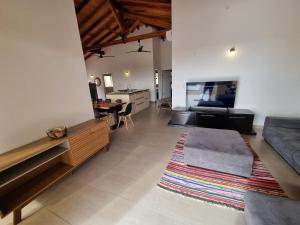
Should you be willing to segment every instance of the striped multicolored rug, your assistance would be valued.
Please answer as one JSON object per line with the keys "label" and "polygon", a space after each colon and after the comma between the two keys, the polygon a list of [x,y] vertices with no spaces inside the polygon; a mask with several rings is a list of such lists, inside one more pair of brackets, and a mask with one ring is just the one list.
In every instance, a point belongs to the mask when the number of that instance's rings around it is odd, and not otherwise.
{"label": "striped multicolored rug", "polygon": [[181,137],[174,150],[172,158],[167,167],[158,185],[160,187],[186,196],[225,206],[239,210],[244,210],[244,193],[249,190],[277,196],[285,196],[283,191],[267,169],[264,166],[255,154],[252,176],[250,178],[246,178],[206,169],[196,167],[188,166],[183,163],[183,157],[184,153],[183,149],[186,136],[184,133]]}

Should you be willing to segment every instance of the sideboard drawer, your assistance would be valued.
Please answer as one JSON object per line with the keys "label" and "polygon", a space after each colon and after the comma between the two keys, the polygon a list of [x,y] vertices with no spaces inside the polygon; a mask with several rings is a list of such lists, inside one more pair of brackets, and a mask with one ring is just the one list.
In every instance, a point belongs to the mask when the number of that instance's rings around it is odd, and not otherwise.
{"label": "sideboard drawer", "polygon": [[72,161],[74,166],[76,166],[80,164],[86,160],[98,151],[102,149],[109,144],[109,130],[106,122],[104,121],[99,121],[99,122],[90,127],[70,136],[69,140],[71,156]]}
{"label": "sideboard drawer", "polygon": [[227,120],[227,125],[228,129],[236,130],[242,133],[251,133],[252,131],[252,129],[254,117],[253,115],[228,115]]}
{"label": "sideboard drawer", "polygon": [[223,128],[224,126],[224,121],[225,115],[220,114],[202,113],[196,113],[197,126],[199,126],[209,128]]}

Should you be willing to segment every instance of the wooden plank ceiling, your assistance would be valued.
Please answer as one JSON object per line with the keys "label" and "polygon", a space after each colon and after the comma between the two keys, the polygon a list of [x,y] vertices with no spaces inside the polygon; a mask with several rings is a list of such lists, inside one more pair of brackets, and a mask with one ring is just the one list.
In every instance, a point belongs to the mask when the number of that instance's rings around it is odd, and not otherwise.
{"label": "wooden plank ceiling", "polygon": [[[150,38],[157,37],[165,38],[165,32],[171,29],[171,0],[74,0],[74,2],[81,39],[85,60],[92,55],[90,51],[113,45]],[[149,33],[128,37],[126,37],[142,24],[156,28],[156,31]]]}

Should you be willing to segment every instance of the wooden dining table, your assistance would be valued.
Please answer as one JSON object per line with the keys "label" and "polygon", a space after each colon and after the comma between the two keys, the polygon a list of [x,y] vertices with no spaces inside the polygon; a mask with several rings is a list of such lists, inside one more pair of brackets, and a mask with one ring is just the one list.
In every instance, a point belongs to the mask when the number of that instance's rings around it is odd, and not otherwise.
{"label": "wooden dining table", "polygon": [[111,103],[103,102],[99,102],[94,104],[94,109],[103,112],[113,113],[114,115],[115,120],[115,124],[111,126],[112,129],[116,129],[119,119],[118,112],[122,110],[124,104],[127,104],[123,102],[121,103]]}

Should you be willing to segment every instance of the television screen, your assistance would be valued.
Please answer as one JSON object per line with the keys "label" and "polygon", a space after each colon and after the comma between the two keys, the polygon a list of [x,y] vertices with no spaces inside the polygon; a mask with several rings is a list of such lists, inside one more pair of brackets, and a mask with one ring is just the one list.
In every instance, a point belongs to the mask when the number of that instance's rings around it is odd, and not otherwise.
{"label": "television screen", "polygon": [[188,107],[215,107],[228,108],[232,108],[234,107],[237,85],[237,81],[210,81],[208,82],[188,82],[186,85],[186,101]]}

